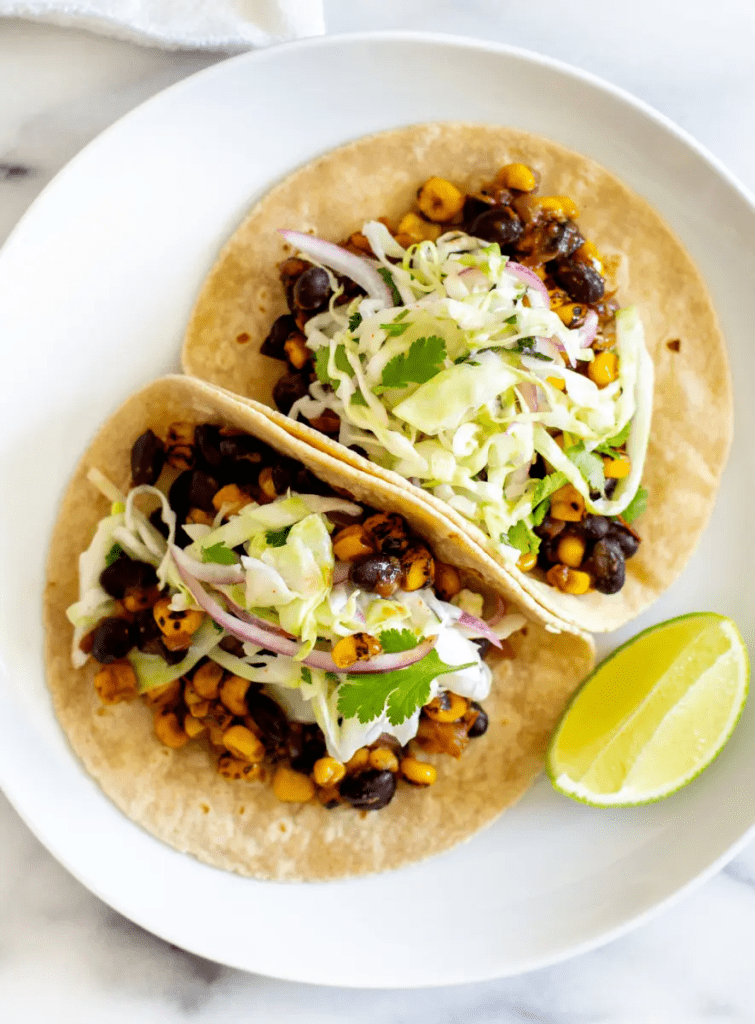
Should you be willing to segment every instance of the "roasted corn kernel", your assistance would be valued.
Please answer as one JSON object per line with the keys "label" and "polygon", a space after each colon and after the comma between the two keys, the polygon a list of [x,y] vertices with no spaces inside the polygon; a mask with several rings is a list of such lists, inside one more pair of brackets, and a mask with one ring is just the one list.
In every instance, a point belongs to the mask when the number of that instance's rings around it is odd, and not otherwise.
{"label": "roasted corn kernel", "polygon": [[262,766],[258,763],[252,763],[236,758],[231,753],[224,753],[218,758],[217,769],[219,774],[230,780],[239,780],[252,781],[261,778],[263,773]]}
{"label": "roasted corn kernel", "polygon": [[553,493],[550,509],[550,516],[555,519],[570,522],[580,522],[584,516],[585,510],[584,499],[579,491],[572,484],[568,484]]}
{"label": "roasted corn kernel", "polygon": [[185,634],[191,637],[199,628],[204,620],[204,612],[195,609],[175,610],[170,609],[170,597],[163,597],[158,600],[153,608],[153,614],[156,622],[166,640],[172,636],[179,634]]}
{"label": "roasted corn kernel", "polygon": [[603,461],[605,477],[611,479],[621,479],[629,475],[631,468],[631,461],[628,455],[621,453],[616,458],[604,457]]}
{"label": "roasted corn kernel", "polygon": [[190,739],[194,739],[203,733],[206,729],[206,725],[198,718],[193,717],[191,714],[187,714],[184,718],[183,725],[184,730]]}
{"label": "roasted corn kernel", "polygon": [[590,576],[585,572],[560,564],[556,564],[547,573],[547,579],[550,584],[563,592],[577,595],[586,593],[590,587]]}
{"label": "roasted corn kernel", "polygon": [[94,679],[94,686],[102,702],[109,705],[133,699],[137,696],[137,679],[134,670],[128,661],[114,661],[101,667]]}
{"label": "roasted corn kernel", "polygon": [[399,762],[394,752],[386,747],[378,747],[370,751],[369,756],[369,766],[374,769],[381,771],[387,770],[396,773],[399,769]]}
{"label": "roasted corn kernel", "polygon": [[218,697],[219,688],[223,675],[223,668],[214,661],[208,660],[196,669],[192,678],[192,683],[195,690],[203,699],[214,700]]}
{"label": "roasted corn kernel", "polygon": [[521,163],[513,163],[503,166],[496,176],[496,182],[501,184],[506,188],[513,189],[518,191],[529,192],[533,191],[536,187],[537,182],[534,174],[528,166]]}
{"label": "roasted corn kernel", "polygon": [[433,784],[437,778],[437,772],[434,766],[430,764],[411,757],[404,757],[400,763],[401,774],[410,782],[416,785],[423,786],[427,786]]}
{"label": "roasted corn kernel", "polygon": [[593,360],[588,364],[588,377],[600,388],[604,388],[618,377],[619,361],[615,353],[608,351],[604,351],[597,354]]}
{"label": "roasted corn kernel", "polygon": [[258,477],[258,484],[262,495],[270,501],[274,500],[278,496],[273,477],[273,468],[268,466],[261,471]]}
{"label": "roasted corn kernel", "polygon": [[582,563],[585,551],[585,541],[581,538],[573,535],[569,535],[562,538],[559,542],[557,550],[557,554],[559,562],[571,568],[578,568]]}
{"label": "roasted corn kernel", "polygon": [[427,240],[434,241],[439,237],[441,230],[439,225],[427,221],[413,213],[408,213],[401,220],[398,226],[397,235],[403,235],[412,240],[413,243],[417,243]]}
{"label": "roasted corn kernel", "polygon": [[315,784],[311,778],[284,765],[280,765],[276,770],[272,785],[275,796],[282,802],[306,802],[311,799],[315,792]]}
{"label": "roasted corn kernel", "polygon": [[524,552],[519,558],[517,562],[517,568],[523,572],[529,572],[537,565],[537,555],[531,552]]}
{"label": "roasted corn kernel", "polygon": [[558,306],[555,311],[565,326],[569,328],[574,328],[580,326],[585,318],[586,309],[582,304],[570,302]]}
{"label": "roasted corn kernel", "polygon": [[175,704],[181,695],[182,683],[180,679],[176,679],[171,682],[163,686],[154,688],[145,692],[143,696],[146,704],[151,707],[164,707]]}
{"label": "roasted corn kernel", "polygon": [[165,447],[166,458],[169,465],[180,470],[190,469],[194,464],[194,425],[187,422],[174,422],[168,429]]}
{"label": "roasted corn kernel", "polygon": [[346,773],[346,768],[341,762],[331,757],[327,756],[317,760],[314,765],[313,770],[313,777],[316,784],[321,787],[336,786],[344,777]]}
{"label": "roasted corn kernel", "polygon": [[183,694],[183,698],[189,712],[194,717],[200,719],[205,717],[209,714],[210,708],[210,701],[204,698],[199,695],[191,682],[187,682],[184,687]]}
{"label": "roasted corn kernel", "polygon": [[441,599],[445,601],[449,601],[461,591],[461,579],[458,570],[454,567],[446,563],[435,560],[435,574],[434,585],[436,592]]}
{"label": "roasted corn kernel", "polygon": [[339,531],[333,539],[333,549],[336,559],[346,562],[354,562],[375,552],[363,525],[356,524],[346,527]]}
{"label": "roasted corn kernel", "polygon": [[233,756],[256,764],[264,759],[265,752],[264,746],[257,736],[243,725],[233,725],[223,733],[223,743]]}
{"label": "roasted corn kernel", "polygon": [[358,632],[339,640],[333,647],[331,655],[336,665],[340,668],[345,668],[359,661],[366,661],[381,652],[381,646],[376,637],[364,632]]}
{"label": "roasted corn kernel", "polygon": [[572,219],[579,217],[579,210],[575,203],[569,197],[561,195],[540,197],[537,201],[542,211],[556,213]]}
{"label": "roasted corn kernel", "polygon": [[433,585],[435,574],[434,559],[428,549],[421,545],[413,545],[407,549],[401,557],[402,575],[401,588],[408,592],[414,591]]}
{"label": "roasted corn kernel", "polygon": [[187,514],[186,521],[189,524],[195,524],[212,526],[214,521],[213,516],[203,509],[197,508],[191,508]]}
{"label": "roasted corn kernel", "polygon": [[154,714],[154,730],[157,737],[164,745],[176,749],[185,745],[189,741],[189,736],[182,727],[176,714],[168,708],[159,708]]}
{"label": "roasted corn kernel", "polygon": [[424,713],[434,721],[445,723],[458,721],[468,712],[468,701],[463,697],[450,692],[446,692],[434,698],[424,709]]}
{"label": "roasted corn kernel", "polygon": [[366,534],[375,545],[382,553],[394,555],[401,554],[407,547],[409,542],[405,522],[401,516],[395,513],[378,513],[365,520],[363,526]]}
{"label": "roasted corn kernel", "polygon": [[418,204],[423,214],[431,221],[442,223],[452,220],[462,210],[464,203],[464,195],[455,185],[444,179],[436,177],[430,177],[419,190],[417,196]]}
{"label": "roasted corn kernel", "polygon": [[228,484],[220,489],[214,496],[212,500],[213,506],[219,513],[225,507],[224,515],[226,516],[237,514],[245,507],[250,504],[252,500],[249,495],[242,490],[235,484]]}
{"label": "roasted corn kernel", "polygon": [[310,358],[310,352],[306,345],[306,340],[304,335],[300,332],[293,332],[286,340],[284,344],[284,351],[289,364],[296,370],[302,370]]}
{"label": "roasted corn kernel", "polygon": [[356,750],[345,766],[348,773],[352,774],[358,772],[367,767],[369,760],[370,750],[366,747],[361,747]]}
{"label": "roasted corn kernel", "polygon": [[322,414],[309,420],[310,426],[322,433],[329,434],[335,434],[339,433],[341,420],[337,413],[333,412],[332,410],[326,409]]}
{"label": "roasted corn kernel", "polygon": [[566,383],[563,377],[550,376],[546,378],[547,383],[555,388],[560,391],[564,391],[566,387]]}
{"label": "roasted corn kernel", "polygon": [[244,717],[248,712],[245,697],[250,685],[249,681],[237,675],[232,675],[221,684],[219,690],[219,697],[224,706],[235,715]]}

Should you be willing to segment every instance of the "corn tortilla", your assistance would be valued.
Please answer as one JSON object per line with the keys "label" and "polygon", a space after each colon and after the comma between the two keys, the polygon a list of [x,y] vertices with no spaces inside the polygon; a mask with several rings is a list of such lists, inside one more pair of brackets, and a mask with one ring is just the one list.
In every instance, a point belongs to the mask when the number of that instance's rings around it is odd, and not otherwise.
{"label": "corn tortilla", "polygon": [[[555,143],[520,130],[497,126],[442,123],[403,128],[358,140],[308,163],[272,189],[253,209],[222,250],[201,291],[186,334],[183,357],[184,371],[272,407],[272,388],[281,373],[281,363],[258,352],[274,318],[287,311],[277,272],[277,263],[292,253],[276,230],[285,227],[340,240],[380,215],[394,220],[411,207],[417,187],[431,175],[448,178],[463,189],[475,189],[507,162],[524,162],[541,175],[544,193],[569,195],[580,209],[579,228],[617,268],[620,303],[638,306],[655,370],[653,425],[643,483],[650,493],[648,510],[636,525],[643,539],[637,555],[627,562],[627,582],[619,594],[608,596],[595,592],[579,597],[562,593],[537,577],[504,564],[484,532],[431,494],[421,492],[424,501],[489,555],[495,566],[489,579],[532,614],[548,613],[566,624],[591,632],[609,631],[625,624],[658,598],[679,574],[694,550],[711,513],[732,436],[732,396],[726,349],[705,283],[689,255],[657,211],[600,165]],[[276,421],[303,440],[395,485],[400,479],[308,427],[275,414]]]}
{"label": "corn tortilla", "polygon": [[471,743],[458,762],[447,756],[435,756],[439,781],[425,791],[402,785],[392,803],[380,811],[360,813],[344,807],[330,812],[315,802],[304,805],[280,803],[267,783],[228,782],[219,776],[207,751],[196,741],[177,751],[163,746],[153,734],[151,711],[140,700],[108,706],[101,704],[93,688],[94,664],[76,671],[69,660],[72,630],[64,611],[78,596],[78,559],[109,506],[85,478],[90,467],[98,467],[119,487],[128,488],[130,445],[148,426],[164,437],[169,424],[178,420],[220,423],[242,429],[309,467],[318,477],[372,506],[399,511],[442,557],[464,568],[473,581],[480,579],[481,564],[463,551],[456,559],[456,539],[445,520],[419,500],[306,445],[273,423],[264,411],[253,410],[226,393],[190,378],[175,376],[156,381],[131,398],[104,425],[76,469],[61,506],[50,547],[44,605],[48,681],[58,719],[85,768],[123,813],[162,841],[213,866],[258,878],[292,881],[337,879],[394,869],[439,852],[469,838],[522,795],[541,768],[547,741],[569,696],[593,665],[593,644],[581,635],[551,633],[533,623],[511,641],[518,657],[496,664],[494,689],[485,704],[491,722],[487,734]]}

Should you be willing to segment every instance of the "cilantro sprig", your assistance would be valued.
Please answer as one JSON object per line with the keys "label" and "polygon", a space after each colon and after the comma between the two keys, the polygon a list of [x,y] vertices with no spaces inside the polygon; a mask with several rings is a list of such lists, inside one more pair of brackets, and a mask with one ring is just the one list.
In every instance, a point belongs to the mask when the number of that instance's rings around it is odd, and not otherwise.
{"label": "cilantro sprig", "polygon": [[513,346],[508,347],[507,351],[530,356],[532,358],[544,361],[554,361],[551,357],[540,352],[535,349],[536,339],[533,337],[520,338]]}
{"label": "cilantro sprig", "polygon": [[639,486],[635,494],[621,515],[627,523],[631,523],[645,512],[647,508],[648,498],[648,490],[642,486]]}
{"label": "cilantro sprig", "polygon": [[124,554],[122,546],[115,542],[105,556],[106,567],[110,567],[116,561]]}
{"label": "cilantro sprig", "polygon": [[387,363],[383,370],[380,389],[405,388],[411,384],[422,384],[433,378],[443,367],[443,363],[446,356],[446,348],[444,340],[437,336],[416,338],[407,352],[397,355]]}
{"label": "cilantro sprig", "polygon": [[[329,375],[328,368],[330,349],[326,346],[318,349],[315,358],[315,372],[321,383],[328,385],[335,390],[340,382],[334,379]],[[345,348],[338,345],[335,350],[334,361],[336,369],[346,374],[350,377],[354,377],[355,372],[348,359]]]}
{"label": "cilantro sprig", "polygon": [[292,528],[292,524],[281,528],[279,530],[267,531],[265,536],[266,542],[269,547],[276,548],[283,547],[286,543],[289,534]]}
{"label": "cilantro sprig", "polygon": [[223,565],[231,565],[237,562],[236,556],[232,550],[228,548],[222,541],[202,549],[202,560],[206,563],[215,563]]}

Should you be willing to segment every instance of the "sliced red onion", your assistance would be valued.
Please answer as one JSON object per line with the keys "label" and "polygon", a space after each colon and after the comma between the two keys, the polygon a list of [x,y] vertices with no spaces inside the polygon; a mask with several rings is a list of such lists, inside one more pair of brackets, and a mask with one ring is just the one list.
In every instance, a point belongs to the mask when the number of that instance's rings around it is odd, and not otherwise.
{"label": "sliced red onion", "polygon": [[242,608],[225,595],[230,613],[236,616],[242,621],[256,626],[263,630],[291,640],[295,640],[294,636],[283,629],[278,625],[258,616],[256,616]]}
{"label": "sliced red onion", "polygon": [[540,337],[536,337],[534,345],[534,350],[540,354],[545,356],[557,363],[562,363],[561,352],[558,345],[551,339]]}
{"label": "sliced red onion", "polygon": [[495,594],[495,607],[493,612],[487,620],[488,627],[493,627],[499,623],[503,619],[506,614],[507,608],[505,601],[500,594]]}
{"label": "sliced red onion", "polygon": [[335,564],[333,576],[333,584],[336,585],[345,582],[349,579],[350,569],[351,568],[350,563],[338,561]]}
{"label": "sliced red onion", "polygon": [[506,265],[505,270],[537,293],[543,304],[546,309],[550,309],[550,297],[548,291],[543,282],[532,270],[513,261],[509,261]]}
{"label": "sliced red onion", "polygon": [[[295,657],[302,649],[302,644],[271,631],[269,622],[263,627],[254,622],[247,622],[225,610],[205,589],[198,579],[191,574],[191,561],[179,548],[172,546],[170,550],[180,576],[196,602],[213,620],[238,639],[291,658]],[[357,662],[345,668],[338,667],[329,653],[315,650],[301,660],[301,664],[336,674],[375,674],[393,671],[407,667],[425,657],[435,645],[435,637],[406,652],[379,655],[365,662]]]}
{"label": "sliced red onion", "polygon": [[279,233],[292,245],[302,252],[333,271],[348,277],[364,289],[369,297],[382,301],[387,308],[394,305],[390,290],[377,269],[366,260],[334,244],[307,234],[291,230],[280,229]]}
{"label": "sliced red onion", "polygon": [[485,621],[474,616],[467,612],[463,612],[458,621],[458,625],[467,629],[490,641],[490,643],[499,648],[502,648],[502,643],[500,639]]}
{"label": "sliced red onion", "polygon": [[579,330],[579,343],[580,347],[585,348],[591,345],[597,333],[598,321],[598,314],[593,310],[589,310],[586,315],[584,323]]}
{"label": "sliced red onion", "polygon": [[215,585],[225,585],[240,584],[245,582],[245,571],[241,564],[226,565],[210,562],[199,562],[185,555],[187,567],[195,579]]}
{"label": "sliced red onion", "polygon": [[483,271],[477,267],[468,267],[461,271],[458,276],[462,280],[464,284],[470,291],[477,286],[484,287],[488,290],[490,289],[490,281]]}
{"label": "sliced red onion", "polygon": [[530,412],[537,412],[539,407],[538,389],[536,385],[530,382],[522,382],[517,387],[523,401]]}

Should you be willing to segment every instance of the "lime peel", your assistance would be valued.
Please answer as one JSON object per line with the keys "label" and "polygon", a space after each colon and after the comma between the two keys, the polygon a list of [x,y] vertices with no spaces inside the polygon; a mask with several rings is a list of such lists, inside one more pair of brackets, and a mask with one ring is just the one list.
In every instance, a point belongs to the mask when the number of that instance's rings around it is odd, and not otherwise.
{"label": "lime peel", "polygon": [[732,620],[714,613],[693,613],[651,627],[618,649],[595,669],[574,695],[552,737],[545,764],[555,789],[572,799],[597,806],[630,806],[657,801],[686,786],[716,758],[733,732],[747,698],[750,662],[741,635]]}

